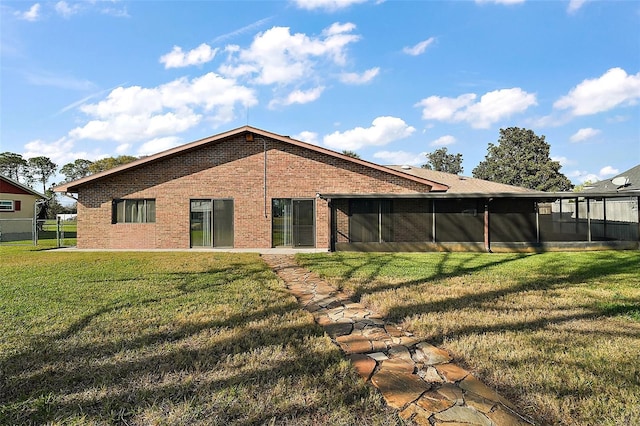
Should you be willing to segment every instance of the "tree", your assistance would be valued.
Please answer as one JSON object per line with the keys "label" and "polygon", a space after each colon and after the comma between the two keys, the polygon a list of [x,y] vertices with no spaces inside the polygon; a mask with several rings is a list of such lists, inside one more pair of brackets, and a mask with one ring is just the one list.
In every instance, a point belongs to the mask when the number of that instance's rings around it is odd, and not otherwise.
{"label": "tree", "polygon": [[356,151],[347,150],[343,150],[342,153],[343,155],[354,158],[359,159],[361,159],[360,155],[355,152]]}
{"label": "tree", "polygon": [[448,154],[448,148],[444,147],[438,149],[431,153],[426,153],[427,163],[423,164],[421,167],[426,169],[440,171],[455,174],[459,174],[463,172],[462,161],[462,154]]}
{"label": "tree", "polygon": [[27,161],[22,157],[22,155],[10,152],[4,152],[0,154],[0,174],[5,176],[18,182],[23,174],[27,165]]}
{"label": "tree", "polygon": [[48,157],[40,156],[31,158],[27,162],[26,174],[27,180],[31,186],[32,185],[37,182],[42,183],[43,187],[42,193],[45,193],[47,189],[47,183],[51,177],[57,172],[57,165],[51,161]]}
{"label": "tree", "polygon": [[91,173],[97,173],[103,171],[108,170],[121,165],[129,163],[138,159],[137,157],[125,155],[115,157],[109,157],[97,160],[87,167]]}
{"label": "tree", "polygon": [[84,159],[77,159],[72,163],[68,163],[63,166],[60,171],[65,177],[65,182],[70,182],[82,178],[91,174],[90,167],[94,162]]}
{"label": "tree", "polygon": [[473,177],[490,181],[523,187],[541,191],[564,191],[571,190],[573,186],[569,179],[559,171],[561,167],[559,162],[550,159],[550,146],[545,140],[545,136],[538,136],[531,130],[514,127],[504,129],[500,129],[500,137],[497,145],[489,143],[487,157],[472,171]]}

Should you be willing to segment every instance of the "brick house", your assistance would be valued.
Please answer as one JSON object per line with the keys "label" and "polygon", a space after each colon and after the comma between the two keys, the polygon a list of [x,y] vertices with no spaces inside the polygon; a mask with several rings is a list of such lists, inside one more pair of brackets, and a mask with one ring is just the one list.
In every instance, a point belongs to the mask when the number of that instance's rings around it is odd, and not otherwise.
{"label": "brick house", "polygon": [[38,192],[7,177],[0,175],[0,242],[27,240],[31,240],[33,236],[35,209],[37,200],[44,200],[46,197]]}
{"label": "brick house", "polygon": [[78,247],[116,249],[217,247],[228,248],[310,247],[331,250],[396,250],[471,249],[488,250],[492,241],[499,243],[524,242],[531,245],[540,244],[541,227],[538,207],[542,194],[511,186],[409,167],[385,167],[290,138],[248,126],[239,128],[171,149],[55,188],[57,192],[78,194]]}

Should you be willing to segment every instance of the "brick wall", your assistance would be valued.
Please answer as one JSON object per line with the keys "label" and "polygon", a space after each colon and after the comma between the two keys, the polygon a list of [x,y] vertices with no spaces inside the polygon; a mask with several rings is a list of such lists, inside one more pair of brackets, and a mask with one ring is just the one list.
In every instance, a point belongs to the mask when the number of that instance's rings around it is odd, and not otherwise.
{"label": "brick wall", "polygon": [[[416,182],[324,154],[275,140],[265,139],[267,147],[267,195],[265,216],[263,138],[257,138],[252,142],[246,142],[243,135],[238,135],[177,156],[121,173],[81,187],[78,194],[78,248],[188,248],[190,244],[190,200],[201,198],[225,198],[234,200],[234,243],[236,248],[271,247],[271,198],[314,198],[316,206],[316,248],[329,247],[329,214],[326,200],[316,199],[316,193],[391,193],[424,192],[429,188]],[[156,222],[147,224],[111,224],[112,200],[117,198],[156,198]]]}

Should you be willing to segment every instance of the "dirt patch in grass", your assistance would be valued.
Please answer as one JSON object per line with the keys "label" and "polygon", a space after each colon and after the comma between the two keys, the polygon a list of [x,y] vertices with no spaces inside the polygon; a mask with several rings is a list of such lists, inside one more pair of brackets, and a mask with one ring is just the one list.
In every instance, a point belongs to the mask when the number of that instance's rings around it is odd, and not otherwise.
{"label": "dirt patch in grass", "polygon": [[368,254],[298,255],[301,264],[318,272],[365,304],[427,339],[450,350],[458,362],[465,364],[488,383],[516,402],[523,412],[542,424],[591,425],[640,425],[640,252],[591,252],[587,253],[551,253],[532,255],[457,253],[403,254]]}
{"label": "dirt patch in grass", "polygon": [[385,407],[381,397],[361,379],[308,313],[300,310],[295,300],[257,255],[190,253],[93,253],[38,251],[23,248],[0,248],[0,336],[0,424],[328,424],[402,424],[396,415]]}

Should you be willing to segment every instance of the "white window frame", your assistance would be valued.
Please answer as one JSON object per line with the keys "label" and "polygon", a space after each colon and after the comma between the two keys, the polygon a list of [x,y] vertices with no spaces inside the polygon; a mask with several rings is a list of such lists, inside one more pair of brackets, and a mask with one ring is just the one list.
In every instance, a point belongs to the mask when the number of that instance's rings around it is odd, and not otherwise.
{"label": "white window frame", "polygon": [[13,200],[0,200],[0,211],[5,212],[14,212],[15,210],[15,205]]}

